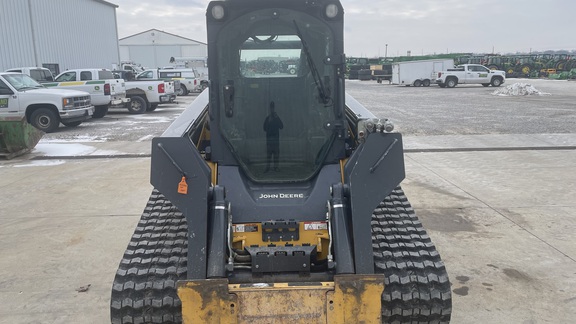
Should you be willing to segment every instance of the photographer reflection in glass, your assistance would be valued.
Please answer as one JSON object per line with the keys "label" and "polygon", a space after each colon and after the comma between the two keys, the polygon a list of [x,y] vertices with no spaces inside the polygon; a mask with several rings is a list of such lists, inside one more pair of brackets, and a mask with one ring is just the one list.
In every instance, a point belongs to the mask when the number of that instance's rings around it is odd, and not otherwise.
{"label": "photographer reflection in glass", "polygon": [[279,134],[280,129],[283,129],[283,122],[275,111],[275,104],[272,100],[269,107],[269,113],[265,120],[263,125],[263,129],[266,133],[267,164],[265,169],[265,173],[270,171],[270,165],[273,157],[273,167],[274,171],[280,171],[278,166],[279,162]]}

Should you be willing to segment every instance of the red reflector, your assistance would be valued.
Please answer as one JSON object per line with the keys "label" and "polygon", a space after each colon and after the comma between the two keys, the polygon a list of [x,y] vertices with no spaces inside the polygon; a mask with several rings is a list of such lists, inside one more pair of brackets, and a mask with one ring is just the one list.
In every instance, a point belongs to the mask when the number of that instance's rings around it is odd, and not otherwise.
{"label": "red reflector", "polygon": [[158,92],[160,93],[164,93],[165,91],[165,85],[166,84],[162,83],[158,85]]}
{"label": "red reflector", "polygon": [[440,71],[438,74],[438,78],[440,78],[442,74]]}
{"label": "red reflector", "polygon": [[104,83],[104,94],[106,95],[110,95],[111,93],[111,88],[110,84],[106,83],[105,85]]}

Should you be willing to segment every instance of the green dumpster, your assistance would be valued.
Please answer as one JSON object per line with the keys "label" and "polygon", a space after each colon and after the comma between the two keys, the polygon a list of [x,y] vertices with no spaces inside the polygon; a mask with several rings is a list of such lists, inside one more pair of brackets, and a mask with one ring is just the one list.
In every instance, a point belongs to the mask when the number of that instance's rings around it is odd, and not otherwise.
{"label": "green dumpster", "polygon": [[37,129],[28,123],[24,117],[0,117],[0,156],[10,159],[14,157],[28,152],[32,150],[45,133]]}

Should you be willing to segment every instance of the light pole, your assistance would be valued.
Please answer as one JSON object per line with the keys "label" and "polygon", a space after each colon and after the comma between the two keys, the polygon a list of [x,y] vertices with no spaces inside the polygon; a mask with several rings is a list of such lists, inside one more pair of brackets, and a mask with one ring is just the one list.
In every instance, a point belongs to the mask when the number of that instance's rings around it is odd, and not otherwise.
{"label": "light pole", "polygon": [[388,44],[385,44],[385,60],[387,57],[387,50]]}

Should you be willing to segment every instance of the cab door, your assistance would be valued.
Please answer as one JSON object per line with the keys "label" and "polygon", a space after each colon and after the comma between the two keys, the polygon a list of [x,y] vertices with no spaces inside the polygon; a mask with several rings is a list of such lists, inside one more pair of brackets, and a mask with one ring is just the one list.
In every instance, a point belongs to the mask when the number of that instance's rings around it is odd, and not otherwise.
{"label": "cab door", "polygon": [[0,79],[0,117],[17,117],[20,115],[19,110],[20,110],[18,97],[14,91],[14,90],[9,87],[4,81]]}
{"label": "cab door", "polygon": [[469,69],[467,73],[466,72],[467,82],[465,83],[489,83],[489,81],[487,81],[489,77],[489,69],[483,66],[469,66],[468,69]]}

